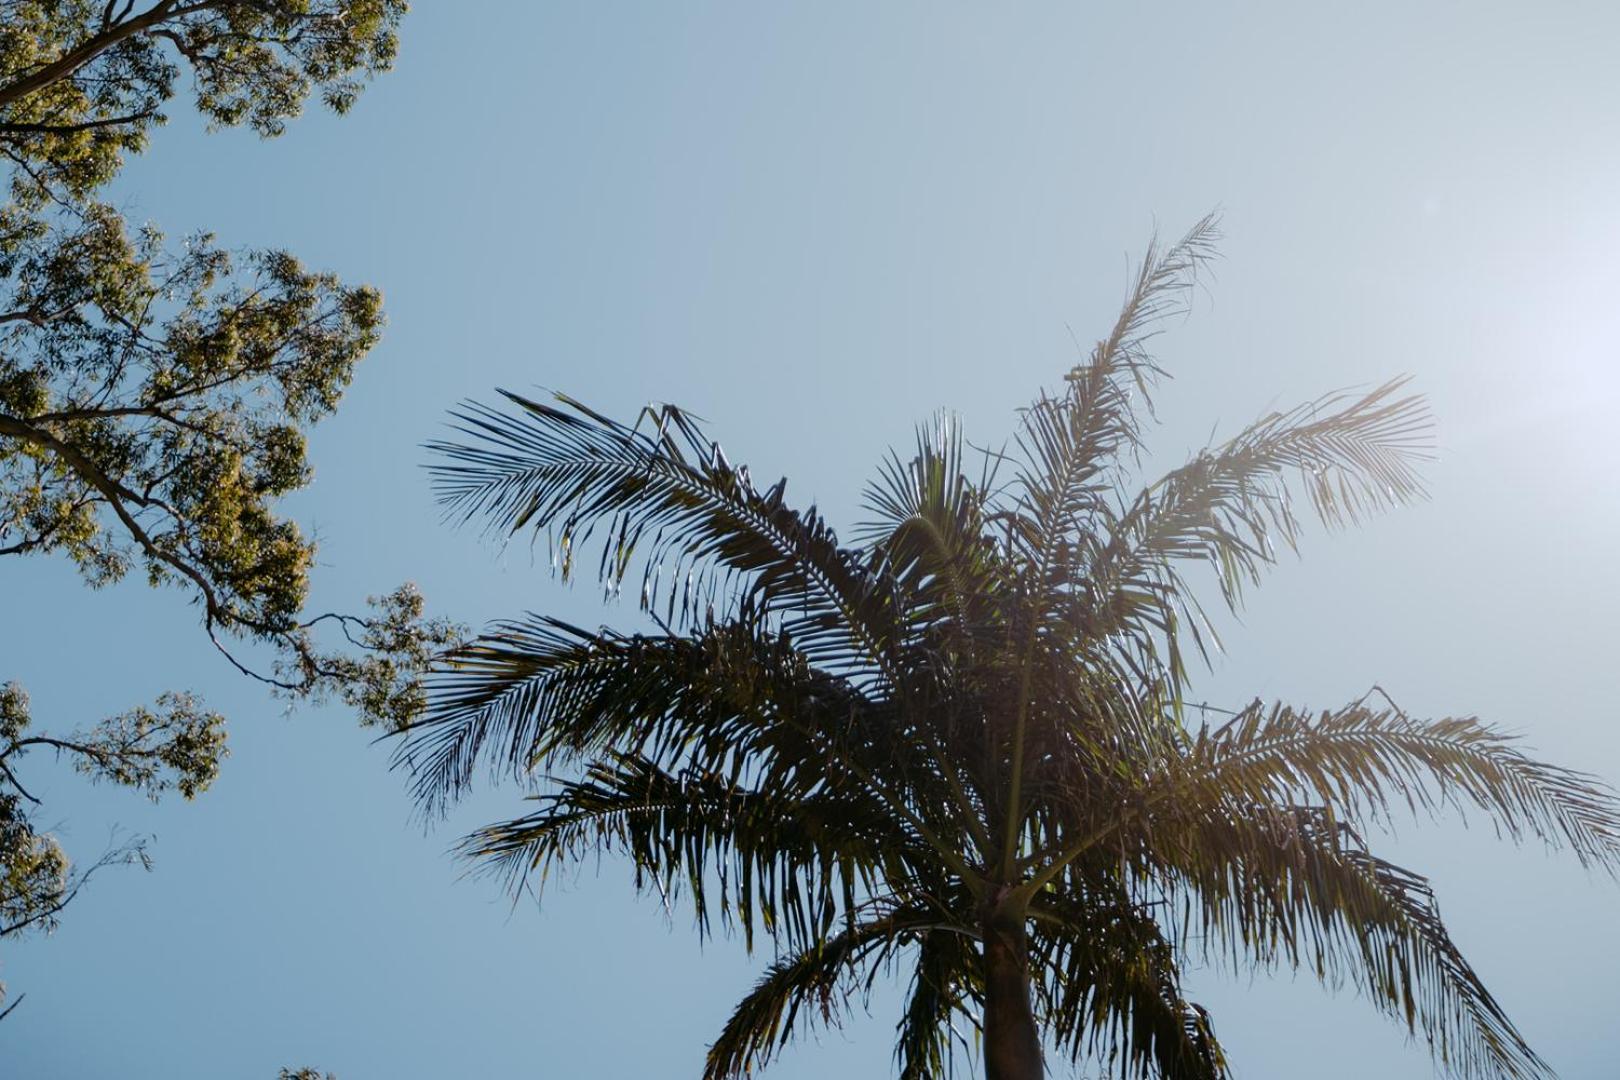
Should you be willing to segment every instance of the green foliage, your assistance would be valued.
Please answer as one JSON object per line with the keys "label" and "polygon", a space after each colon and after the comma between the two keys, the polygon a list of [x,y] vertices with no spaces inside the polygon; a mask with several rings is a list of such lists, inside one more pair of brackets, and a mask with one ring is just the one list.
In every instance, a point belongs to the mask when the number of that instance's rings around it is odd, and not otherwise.
{"label": "green foliage", "polygon": [[139,838],[111,847],[98,860],[76,873],[55,837],[36,830],[32,815],[39,802],[17,776],[23,759],[40,750],[68,760],[78,772],[139,791],[155,801],[172,788],[189,800],[206,789],[216,777],[226,750],[223,716],[203,711],[190,695],[166,694],[159,698],[156,709],[137,707],[69,736],[32,732],[28,696],[14,681],[0,686],[0,877],[0,938],[55,929],[60,913],[94,873],[107,866],[125,864],[150,865],[145,842]]}
{"label": "green foliage", "polygon": [[23,810],[18,795],[0,794],[0,865],[5,873],[0,883],[0,930],[10,933],[35,925],[50,927],[62,898],[67,894],[69,862],[55,838],[37,833]]}
{"label": "green foliage", "polygon": [[[322,614],[300,626],[293,653],[278,664],[279,685],[294,688],[297,694],[321,700],[335,698],[357,711],[364,724],[382,722],[399,731],[426,709],[426,692],[421,676],[442,653],[465,636],[460,626],[446,619],[426,617],[423,597],[413,584],[406,583],[387,595],[367,598],[371,614],[365,617],[335,613]],[[310,633],[312,628],[328,621],[340,625],[348,650],[319,651]]]}
{"label": "green foliage", "polygon": [[308,482],[302,426],[334,409],[358,359],[378,339],[381,302],[370,288],[345,288],[331,275],[309,273],[287,255],[258,256],[244,273],[206,237],[196,237],[175,254],[166,253],[156,232],[128,237],[122,219],[103,206],[88,208],[82,228],[1,249],[12,317],[0,332],[6,347],[0,371],[0,530],[12,553],[62,551],[74,559],[94,585],[118,578],[134,562],[156,583],[178,579],[203,591],[209,621],[228,631],[286,633],[303,605],[313,546],[274,513],[274,500]]}
{"label": "green foliage", "polygon": [[12,189],[18,202],[36,206],[56,197],[82,198],[114,176],[127,154],[144,150],[181,78],[189,78],[195,108],[215,126],[247,125],[264,136],[278,135],[313,93],[340,114],[354,105],[366,79],[391,67],[398,48],[397,28],[409,5],[402,0],[154,0],[138,10],[134,0],[0,0],[0,147],[15,166]]}
{"label": "green foliage", "polygon": [[531,812],[469,836],[464,852],[521,888],[602,849],[627,854],[642,886],[691,903],[703,933],[715,922],[770,941],[777,958],[710,1047],[708,1078],[747,1076],[810,1021],[835,1022],[850,998],[899,962],[912,972],[895,1052],[902,1077],[941,1076],[956,1046],[982,1045],[991,1077],[1013,1076],[1007,1031],[1040,1023],[1048,1046],[1076,1060],[1092,1054],[1120,1075],[1210,1079],[1230,1071],[1208,1014],[1183,993],[1186,960],[1307,969],[1328,982],[1349,981],[1431,1047],[1441,1070],[1462,1077],[1533,1077],[1548,1073],[1448,936],[1426,881],[1373,855],[1363,836],[1401,811],[1477,810],[1508,836],[1568,848],[1587,864],[1620,869],[1620,806],[1599,781],[1534,761],[1510,738],[1473,718],[1414,719],[1377,693],[1325,713],[1255,703],[1216,727],[1186,723],[1184,643],[1215,644],[1184,569],[1209,566],[1229,607],[1302,534],[1301,505],[1332,527],[1419,497],[1430,419],[1399,381],[1269,415],[1158,479],[1141,478],[1138,453],[1161,376],[1146,346],[1165,317],[1179,313],[1216,236],[1208,218],[1175,245],[1151,248],[1115,325],[1064,384],[1023,411],[1011,449],[975,461],[958,423],[946,416],[919,430],[914,451],[889,457],[867,495],[871,519],[848,547],[816,513],[788,505],[785,480],[762,490],[682,410],[662,405],[623,425],[566,398],[459,410],[463,440],[439,445],[438,490],[453,515],[548,539],[563,578],[594,570],[611,596],[632,582],[657,632],[586,631],[537,614],[496,625],[448,658],[398,749],[425,809],[441,811],[486,770],[538,788]]}
{"label": "green foliage", "polygon": [[202,711],[191,694],[166,693],[158,698],[158,712],[141,706],[101,722],[88,732],[73,737],[72,742],[80,748],[76,768],[93,778],[107,780],[139,790],[155,801],[166,789],[175,788],[188,800],[205,790],[217,776],[225,750],[224,716]]}
{"label": "green foliage", "polygon": [[[60,554],[72,559],[92,586],[115,581],[137,566],[153,584],[175,584],[198,595],[209,635],[236,665],[293,697],[332,695],[360,708],[369,722],[402,725],[420,705],[419,675],[426,655],[449,639],[451,627],[425,620],[409,586],[381,603],[376,618],[305,615],[315,544],[276,509],[278,500],[306,485],[313,475],[305,454],[308,427],[331,413],[384,326],[379,293],[306,268],[289,253],[272,250],[234,256],[204,233],[170,245],[154,226],[133,227],[96,195],[128,153],[139,151],[187,71],[197,108],[215,124],[245,124],[274,136],[313,93],[339,112],[350,107],[364,80],[391,65],[405,4],[396,0],[160,0],[139,11],[134,3],[0,1],[0,147],[12,167],[12,194],[0,221],[0,555]],[[313,631],[321,623],[337,624],[376,655],[360,660],[320,646]],[[268,675],[230,652],[233,640],[268,645],[279,654]]]}
{"label": "green foliage", "polygon": [[[276,136],[312,95],[340,113],[351,107],[364,83],[393,63],[404,0],[77,0],[0,0],[0,152],[10,177],[0,209],[0,556],[67,558],[93,587],[139,572],[154,586],[174,586],[196,599],[207,638],[235,667],[291,700],[334,698],[357,710],[365,722],[401,727],[424,707],[421,680],[430,656],[457,637],[452,624],[424,616],[421,598],[409,584],[373,601],[366,615],[306,611],[316,546],[278,506],[313,478],[306,451],[310,427],[336,410],[359,362],[379,339],[385,321],[378,291],[307,267],[284,250],[231,253],[205,232],[171,243],[154,225],[133,225],[100,195],[129,155],[145,151],[170,102],[185,88],[206,120]],[[184,693],[172,693],[69,736],[26,735],[26,697],[10,683],[0,695],[0,798],[8,800],[0,850],[8,874],[1,934],[48,928],[89,871],[74,876],[54,839],[34,833],[26,812],[33,802],[15,768],[29,748],[50,747],[93,780],[115,782],[153,798],[173,788],[189,799],[208,788],[225,753],[224,720]],[[92,865],[146,860],[138,840]]]}

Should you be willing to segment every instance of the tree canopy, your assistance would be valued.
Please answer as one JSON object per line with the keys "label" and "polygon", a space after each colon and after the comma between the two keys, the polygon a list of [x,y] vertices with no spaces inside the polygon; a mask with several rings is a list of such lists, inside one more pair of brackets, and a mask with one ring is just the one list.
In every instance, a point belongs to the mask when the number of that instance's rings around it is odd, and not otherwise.
{"label": "tree canopy", "polygon": [[[313,95],[340,113],[394,59],[403,0],[107,0],[0,0],[0,150],[9,179],[0,214],[0,557],[67,557],[93,588],[138,572],[154,585],[175,586],[196,600],[207,637],[238,669],[290,699],[336,696],[372,722],[401,726],[423,707],[420,672],[453,629],[424,615],[421,597],[409,584],[376,601],[368,614],[306,611],[316,544],[278,509],[279,500],[310,482],[307,430],[337,408],[359,362],[378,340],[385,322],[378,290],[311,269],[283,250],[232,252],[206,232],[172,241],[150,224],[133,224],[103,196],[129,155],[145,151],[186,79],[195,109],[213,126],[245,125],[265,136],[276,136]],[[27,733],[26,693],[9,683],[0,742],[0,799],[8,873],[0,882],[3,933],[47,927],[75,888],[64,855],[28,822],[32,800],[16,770],[26,750],[52,749],[92,775],[155,794],[172,785],[189,798],[207,787],[225,750],[223,721],[188,695],[175,692],[75,736]],[[30,616],[13,608],[5,613],[15,627]]]}
{"label": "tree canopy", "polygon": [[956,1047],[980,1045],[990,1080],[1040,1077],[1047,1053],[1100,1058],[1125,1075],[1209,1079],[1230,1072],[1210,1015],[1182,990],[1186,960],[1303,969],[1330,983],[1348,981],[1430,1047],[1442,1072],[1459,1077],[1534,1077],[1548,1072],[1449,936],[1425,878],[1376,856],[1368,837],[1399,814],[1474,809],[1506,835],[1569,848],[1583,863],[1620,869],[1620,806],[1597,779],[1535,761],[1511,738],[1474,717],[1414,718],[1380,691],[1320,710],[1256,701],[1218,717],[1185,705],[1189,656],[1217,644],[1186,568],[1207,565],[1230,607],[1302,536],[1304,511],[1335,527],[1420,497],[1431,418],[1401,379],[1269,414],[1158,478],[1143,477],[1140,454],[1162,372],[1147,347],[1167,316],[1179,314],[1217,235],[1208,218],[1173,245],[1150,248],[1116,322],[1062,384],[1024,409],[1006,450],[975,452],[951,415],[920,427],[914,447],[885,460],[867,494],[868,521],[848,545],[816,511],[791,507],[784,480],[762,488],[684,411],[665,404],[623,424],[565,396],[459,409],[459,437],[435,445],[438,490],[450,513],[503,535],[544,537],[564,578],[587,572],[637,596],[652,628],[587,630],[539,613],[497,624],[449,658],[398,751],[425,808],[440,810],[488,770],[534,788],[531,811],[469,836],[464,852],[520,887],[603,849],[630,856],[640,885],[690,902],[702,932],[717,923],[771,944],[776,957],[709,1048],[710,1080],[750,1075],[805,1025],[828,1019],[894,964],[911,974],[894,1050],[902,1078],[941,1076]]}

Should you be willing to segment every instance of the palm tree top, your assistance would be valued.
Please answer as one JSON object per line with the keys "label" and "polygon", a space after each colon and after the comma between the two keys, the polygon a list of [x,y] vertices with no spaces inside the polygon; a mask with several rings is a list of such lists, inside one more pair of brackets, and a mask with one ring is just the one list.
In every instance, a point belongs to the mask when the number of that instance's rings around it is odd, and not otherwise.
{"label": "palm tree top", "polygon": [[442,810],[487,768],[537,787],[532,812],[473,834],[465,850],[520,884],[598,848],[627,852],[642,884],[689,899],[705,931],[713,920],[771,940],[779,956],[711,1047],[707,1076],[741,1077],[897,956],[913,971],[895,1054],[902,1077],[937,1076],[965,1029],[978,1026],[991,1080],[1041,1075],[1043,1051],[1099,1055],[1135,1076],[1219,1077],[1228,1069],[1208,1015],[1181,992],[1187,957],[1301,967],[1354,984],[1428,1043],[1444,1070],[1461,1077],[1530,1077],[1549,1073],[1448,937],[1425,879],[1375,857],[1364,836],[1397,811],[1478,808],[1512,838],[1538,837],[1612,873],[1620,864],[1620,819],[1609,790],[1591,777],[1535,762],[1511,739],[1473,718],[1414,719],[1380,692],[1321,712],[1256,701],[1213,727],[1185,715],[1186,645],[1204,654],[1216,641],[1183,569],[1211,565],[1229,607],[1302,533],[1302,511],[1337,526],[1420,497],[1432,422],[1402,379],[1271,413],[1150,483],[1140,478],[1140,451],[1161,376],[1148,344],[1166,319],[1181,313],[1219,234],[1212,215],[1169,246],[1150,245],[1116,323],[1060,387],[1024,408],[1004,453],[974,451],[949,413],[919,428],[913,449],[885,459],[864,498],[868,519],[846,545],[816,511],[789,506],[785,479],[763,489],[678,407],[651,406],[626,425],[565,396],[459,409],[457,439],[433,444],[436,490],[452,518],[546,538],[563,579],[593,572],[611,594],[632,586],[655,631],[587,630],[537,613],[498,625],[444,663],[427,717],[408,731],[398,751],[424,808]]}

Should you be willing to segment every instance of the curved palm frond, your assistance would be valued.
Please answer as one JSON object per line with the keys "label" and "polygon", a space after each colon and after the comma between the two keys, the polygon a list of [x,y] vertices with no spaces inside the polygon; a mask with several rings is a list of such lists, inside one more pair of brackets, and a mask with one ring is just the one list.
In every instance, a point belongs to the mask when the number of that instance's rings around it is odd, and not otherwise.
{"label": "curved palm frond", "polygon": [[[989,474],[976,483],[967,476],[965,457],[968,448],[959,416],[943,410],[915,431],[915,453],[908,461],[892,450],[880,466],[878,478],[867,486],[864,503],[872,517],[857,532],[857,542],[869,545],[887,544],[914,553],[914,559],[927,562],[930,556],[945,562],[956,557],[962,546],[981,543],[984,493],[990,486]],[[914,544],[900,543],[895,537],[914,538]],[[898,565],[910,560],[894,559]]]}
{"label": "curved palm frond", "polygon": [[1400,1020],[1427,1042],[1438,1064],[1450,1075],[1495,1080],[1542,1080],[1552,1072],[1526,1042],[1451,939],[1441,919],[1433,891],[1425,879],[1371,854],[1350,828],[1319,807],[1224,807],[1203,815],[1178,844],[1160,844],[1154,851],[1172,862],[1172,875],[1197,895],[1190,912],[1204,938],[1206,955],[1238,963],[1246,955],[1267,966],[1282,962],[1309,969],[1330,985],[1346,979],[1385,1013]]}
{"label": "curved palm frond", "polygon": [[1435,813],[1449,806],[1472,805],[1490,816],[1499,829],[1517,841],[1531,836],[1553,846],[1567,846],[1584,866],[1597,866],[1620,875],[1620,822],[1611,788],[1590,775],[1541,763],[1524,754],[1515,739],[1471,717],[1416,719],[1396,707],[1370,708],[1364,700],[1313,716],[1279,704],[1267,708],[1257,702],[1226,723],[1196,735],[1178,775],[1162,791],[1148,794],[1148,799],[1208,806],[1221,799],[1236,804],[1284,806],[1300,802],[1323,805],[1342,821],[1388,820],[1392,802],[1404,803],[1409,810]]}
{"label": "curved palm frond", "polygon": [[1024,462],[1018,474],[1012,508],[1004,517],[1007,539],[1037,593],[1044,591],[1063,547],[1082,547],[1090,531],[1087,526],[1113,495],[1123,456],[1140,446],[1140,410],[1151,411],[1151,390],[1163,372],[1147,349],[1160,323],[1186,311],[1186,296],[1195,285],[1200,268],[1211,259],[1220,233],[1217,214],[1200,219],[1180,240],[1163,250],[1151,242],[1136,274],[1132,288],[1109,335],[1097,343],[1087,361],[1069,372],[1063,394],[1041,397],[1023,412],[1016,440]]}
{"label": "curved palm frond", "polygon": [[773,965],[737,1007],[707,1055],[703,1080],[740,1080],[767,1063],[793,1037],[795,1023],[807,1006],[814,1009],[823,1023],[837,1024],[852,989],[852,972],[864,966],[876,967],[882,959],[913,939],[916,932],[935,923],[938,917],[923,909],[903,909],[856,924]]}
{"label": "curved palm frond", "polygon": [[968,933],[956,927],[946,926],[917,931],[918,947],[905,1009],[898,1026],[894,1056],[900,1080],[934,1080],[948,1075],[956,1043],[969,1049],[970,1041],[954,1027],[957,1016],[977,1025],[977,1018],[967,1011],[965,1000],[976,997],[981,977],[975,939]]}
{"label": "curved palm frond", "polygon": [[1100,1057],[1130,1076],[1157,1076],[1165,1080],[1223,1080],[1228,1074],[1225,1058],[1204,1010],[1184,998],[1174,949],[1148,911],[1106,876],[1089,878],[1088,887],[1102,886],[1101,895],[1085,901],[1056,890],[1040,894],[1033,908],[1032,947],[1042,977],[1037,980],[1045,1022],[1056,1046],[1078,1061],[1088,1054]]}
{"label": "curved palm frond", "polygon": [[621,851],[632,858],[639,886],[653,885],[666,901],[685,889],[702,932],[709,932],[710,892],[717,893],[721,922],[741,928],[751,949],[758,925],[800,947],[826,934],[840,911],[854,911],[857,896],[870,895],[884,877],[891,883],[907,879],[906,863],[926,863],[928,851],[857,787],[792,794],[777,787],[747,787],[726,776],[689,769],[675,775],[642,756],[620,753],[593,764],[580,780],[558,781],[553,791],[535,798],[542,808],[525,816],[478,830],[462,843],[462,854],[485,862],[514,888],[595,850]]}
{"label": "curved palm frond", "polygon": [[1399,395],[1407,380],[1395,379],[1359,396],[1337,394],[1262,418],[1219,447],[1203,452],[1140,493],[1122,515],[1106,522],[1106,535],[1094,560],[1083,568],[1089,638],[1127,634],[1134,650],[1158,636],[1173,635],[1179,617],[1193,628],[1201,649],[1208,622],[1173,564],[1190,559],[1205,560],[1216,570],[1224,599],[1235,610],[1245,585],[1258,582],[1263,568],[1276,560],[1276,539],[1295,549],[1301,527],[1293,509],[1291,483],[1301,482],[1318,517],[1330,527],[1353,523],[1375,511],[1402,505],[1425,495],[1415,466],[1429,455],[1430,417],[1421,397]]}
{"label": "curved palm frond", "polygon": [[985,535],[985,515],[993,474],[989,466],[977,482],[968,477],[964,462],[967,446],[960,420],[950,413],[940,413],[931,424],[917,428],[915,454],[907,461],[892,451],[882,465],[878,479],[867,487],[865,505],[873,516],[858,536],[898,585],[901,614],[911,639],[933,627],[944,627],[958,647],[968,645],[963,635],[970,637],[993,608],[989,601],[1002,590],[1004,573]]}
{"label": "curved palm frond", "polygon": [[396,756],[413,772],[418,800],[429,813],[440,810],[470,782],[481,756],[514,775],[552,764],[578,763],[617,747],[674,768],[693,767],[738,778],[746,776],[801,796],[824,784],[857,785],[926,842],[947,866],[968,873],[961,852],[973,846],[971,821],[930,813],[943,827],[931,826],[918,811],[950,796],[924,745],[848,682],[812,668],[785,633],[769,634],[755,618],[708,625],[684,635],[618,635],[606,630],[592,634],[554,619],[533,617],[522,623],[499,624],[496,632],[453,654],[433,684],[435,700],[427,715],[408,730]]}
{"label": "curved palm frond", "polygon": [[733,466],[692,416],[673,406],[644,409],[637,426],[624,426],[561,394],[559,409],[503,390],[516,415],[470,402],[452,416],[471,443],[435,441],[428,448],[448,460],[430,467],[440,502],[458,519],[485,518],[492,529],[511,536],[525,529],[550,530],[561,576],[571,579],[579,552],[600,528],[599,577],[615,591],[639,557],[643,568],[641,603],[656,611],[662,596],[666,621],[700,619],[726,601],[709,568],[746,582],[744,591],[758,609],[781,617],[807,656],[856,677],[883,678],[893,640],[891,598],[814,510],[802,514],[786,504],[786,480],[758,492],[746,467]]}
{"label": "curved palm frond", "polygon": [[[483,755],[503,771],[518,775],[557,759],[576,759],[612,745],[651,747],[656,756],[690,751],[716,769],[785,742],[793,742],[791,759],[811,756],[809,728],[833,736],[872,710],[851,684],[813,669],[785,636],[764,631],[756,618],[707,624],[685,634],[633,635],[587,631],[553,618],[533,616],[523,621],[497,624],[490,633],[447,657],[433,683],[432,705],[424,717],[408,729],[396,757],[411,770],[418,799],[432,812],[468,786]],[[775,722],[791,716],[801,721],[797,726]]]}

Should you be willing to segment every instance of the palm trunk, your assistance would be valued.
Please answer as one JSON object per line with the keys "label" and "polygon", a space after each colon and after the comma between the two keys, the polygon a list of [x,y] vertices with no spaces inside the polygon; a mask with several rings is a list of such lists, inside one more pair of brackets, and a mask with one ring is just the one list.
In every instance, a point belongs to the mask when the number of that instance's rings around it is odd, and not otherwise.
{"label": "palm trunk", "polygon": [[1031,1004],[1027,931],[1023,917],[992,914],[985,919],[983,945],[985,982],[984,1049],[986,1080],[1043,1080],[1044,1074],[1039,1037]]}

